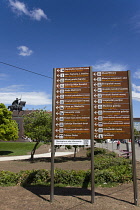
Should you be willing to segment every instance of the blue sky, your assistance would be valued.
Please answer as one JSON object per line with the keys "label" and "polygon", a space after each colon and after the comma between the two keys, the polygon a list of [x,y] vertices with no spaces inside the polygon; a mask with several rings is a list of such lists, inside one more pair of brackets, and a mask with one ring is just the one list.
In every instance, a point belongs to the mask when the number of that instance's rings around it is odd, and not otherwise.
{"label": "blue sky", "polygon": [[[133,113],[134,117],[140,117],[140,28],[140,1],[122,0],[63,0],[1,0],[0,5],[0,61],[51,77],[53,76],[53,68],[66,67],[74,67],[93,66],[93,71],[108,71],[112,70],[119,71],[131,70],[131,77],[133,92]],[[0,103],[9,104],[17,97],[26,101],[26,108],[33,109],[46,107],[49,111],[51,108],[52,86],[52,79],[40,76],[5,65],[0,63]]]}

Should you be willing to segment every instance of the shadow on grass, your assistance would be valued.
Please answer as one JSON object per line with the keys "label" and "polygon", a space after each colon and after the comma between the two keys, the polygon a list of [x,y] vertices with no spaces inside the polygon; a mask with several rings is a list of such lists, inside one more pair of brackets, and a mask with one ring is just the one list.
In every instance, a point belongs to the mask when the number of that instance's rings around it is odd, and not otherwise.
{"label": "shadow on grass", "polygon": [[0,151],[0,156],[7,155],[8,155],[14,152],[10,151]]}
{"label": "shadow on grass", "polygon": [[[91,159],[87,157],[78,157],[74,158],[73,156],[66,156],[68,157],[64,156],[66,157],[55,157],[55,161],[53,162],[57,163],[61,163],[71,161],[75,161],[73,162],[78,161],[87,161]],[[37,163],[38,162],[51,162],[51,158],[49,157],[45,158],[34,158],[34,159],[32,162],[31,159],[21,160],[23,162]]]}
{"label": "shadow on grass", "polygon": [[[85,199],[85,197],[83,198],[78,196],[91,196],[91,190],[86,188],[70,187],[55,187],[54,190],[54,197],[55,195],[66,196],[71,196],[76,198],[80,200],[85,202],[90,203],[89,198]],[[42,185],[31,185],[29,186],[23,187],[27,190],[31,192],[40,198],[46,201],[50,202],[50,199],[47,199],[43,196],[50,195],[50,187]],[[127,201],[123,199],[120,199],[115,196],[116,195],[116,191],[114,197],[113,194],[114,193],[106,194],[95,192],[95,197],[98,196],[106,198],[109,198],[114,199],[114,203],[115,201],[119,201],[133,205],[134,203]],[[118,192],[120,191],[119,189]]]}

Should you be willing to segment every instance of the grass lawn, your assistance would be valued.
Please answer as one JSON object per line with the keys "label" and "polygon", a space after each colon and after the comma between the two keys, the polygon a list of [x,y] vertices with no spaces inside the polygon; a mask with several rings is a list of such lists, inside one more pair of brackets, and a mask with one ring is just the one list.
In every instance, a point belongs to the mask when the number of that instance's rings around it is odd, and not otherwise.
{"label": "grass lawn", "polygon": [[[35,142],[30,142],[32,143],[28,142],[0,142],[0,156],[12,156],[27,155],[27,153],[31,151],[33,148],[35,144]],[[41,142],[37,148],[41,146],[42,143]]]}

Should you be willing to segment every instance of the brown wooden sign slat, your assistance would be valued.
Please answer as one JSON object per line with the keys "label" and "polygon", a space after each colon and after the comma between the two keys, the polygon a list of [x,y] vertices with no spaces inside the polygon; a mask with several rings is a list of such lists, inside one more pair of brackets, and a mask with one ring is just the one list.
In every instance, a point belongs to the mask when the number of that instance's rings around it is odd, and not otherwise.
{"label": "brown wooden sign slat", "polygon": [[118,115],[116,116],[125,115],[129,115],[130,114],[130,110],[129,109],[127,110],[123,110],[117,109],[119,110],[110,110],[112,111],[108,110],[96,111],[94,111],[94,116],[99,115],[105,116],[108,115],[106,116]]}
{"label": "brown wooden sign slat", "polygon": [[95,133],[94,137],[95,141],[97,139],[130,139],[131,135],[130,133],[123,133],[125,134],[120,133],[116,134],[117,133],[109,133],[102,135],[101,133],[100,135]]}
{"label": "brown wooden sign slat", "polygon": [[82,110],[80,111],[90,109],[90,105],[85,105],[81,104],[83,105],[79,105],[73,104],[75,105],[62,105],[60,106],[56,105],[55,109],[56,107],[56,111],[61,110]]}
{"label": "brown wooden sign slat", "polygon": [[56,84],[57,84],[61,83],[59,84],[64,83],[64,84],[67,83],[76,83],[74,82],[78,83],[83,82],[81,83],[85,82],[89,82],[89,77],[77,77],[75,78],[61,78],[63,79],[59,78],[61,79],[56,79]]}
{"label": "brown wooden sign slat", "polygon": [[89,82],[78,83],[74,82],[72,83],[58,83],[56,86],[56,88],[61,88],[59,89],[68,88],[89,88],[90,86]]}
{"label": "brown wooden sign slat", "polygon": [[104,76],[108,77],[106,76],[110,77],[113,76],[114,77],[118,76],[121,77],[119,76],[123,77],[127,77],[127,71],[102,71],[98,72],[93,72],[93,77],[101,77],[99,76],[106,77]]}
{"label": "brown wooden sign slat", "polygon": [[100,98],[113,98],[111,99],[118,98],[128,98],[128,93],[126,92],[123,92],[119,93],[98,93],[93,95],[94,100],[95,99]]}
{"label": "brown wooden sign slat", "polygon": [[93,81],[93,87],[96,88],[102,87],[103,88],[108,88],[106,87],[113,88],[119,88],[115,90],[118,91],[116,90],[124,91],[128,91],[128,82],[123,81],[119,82],[116,81],[112,82],[108,81],[106,82],[98,81],[100,82],[96,81]]}
{"label": "brown wooden sign slat", "polygon": [[56,76],[57,80],[59,78],[67,77],[68,78],[72,77],[70,78],[77,77],[89,77],[89,71],[87,70],[82,70],[82,72],[77,71],[79,72],[71,72],[71,71],[67,73],[63,72],[65,73],[57,73]]}
{"label": "brown wooden sign slat", "polygon": [[76,139],[74,140],[79,139],[90,139],[90,135],[88,130],[87,132],[80,132],[82,133],[74,132],[69,132],[61,134],[59,133],[55,135],[55,139],[57,139],[61,140],[61,142],[65,140],[66,139],[74,139],[72,140]]}
{"label": "brown wooden sign slat", "polygon": [[94,105],[94,109],[95,111],[100,110],[112,110],[123,109],[121,110],[125,109],[129,109],[129,103],[125,104],[96,104]]}
{"label": "brown wooden sign slat", "polygon": [[66,89],[56,89],[56,90],[57,95],[61,95],[76,94],[83,94],[91,92],[90,91],[90,89],[88,88],[68,88]]}

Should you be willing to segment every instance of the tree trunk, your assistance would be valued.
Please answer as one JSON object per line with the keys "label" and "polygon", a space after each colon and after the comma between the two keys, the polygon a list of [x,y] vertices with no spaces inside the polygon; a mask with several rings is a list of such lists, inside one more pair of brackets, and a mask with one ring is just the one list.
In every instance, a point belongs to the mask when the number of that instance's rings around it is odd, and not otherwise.
{"label": "tree trunk", "polygon": [[38,145],[40,143],[38,142],[37,141],[32,151],[31,152],[31,161],[33,161],[35,152]]}
{"label": "tree trunk", "polygon": [[74,152],[74,161],[76,159],[76,155],[77,147],[75,147]]}

